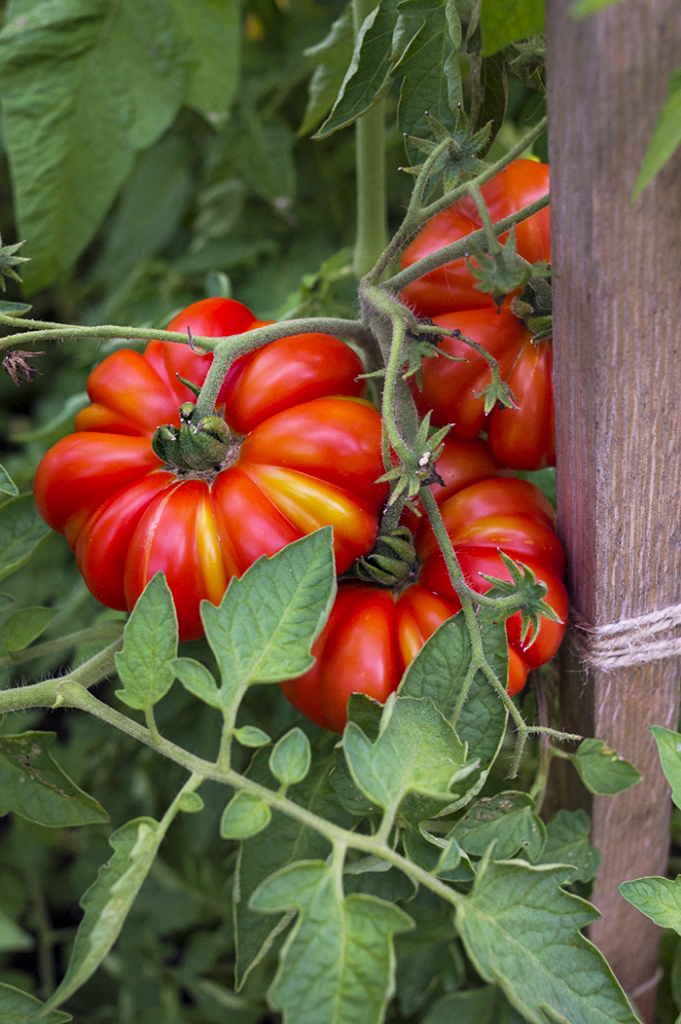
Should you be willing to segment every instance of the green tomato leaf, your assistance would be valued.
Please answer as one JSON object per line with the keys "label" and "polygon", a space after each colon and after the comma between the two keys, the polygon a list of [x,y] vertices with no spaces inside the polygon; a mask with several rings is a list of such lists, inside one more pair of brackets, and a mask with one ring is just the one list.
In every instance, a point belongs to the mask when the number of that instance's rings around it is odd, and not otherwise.
{"label": "green tomato leaf", "polygon": [[358,787],[371,801],[384,809],[396,810],[404,794],[413,792],[444,801],[451,800],[451,785],[470,774],[477,765],[477,760],[466,763],[466,745],[461,742],[452,727],[429,698],[391,697],[385,704],[378,738],[373,744],[354,722],[348,722],[343,737],[343,748],[352,777]]}
{"label": "green tomato leaf", "polygon": [[269,735],[258,727],[252,726],[244,726],[234,730],[234,736],[240,744],[247,747],[256,748],[264,746],[272,742]]}
{"label": "green tomato leaf", "polygon": [[30,311],[32,306],[28,304],[4,300],[0,300],[0,313],[7,316],[21,316]]}
{"label": "green tomato leaf", "polygon": [[[398,120],[401,131],[407,135],[419,138],[428,138],[433,135],[426,114],[436,119],[446,128],[452,130],[456,127],[459,107],[463,99],[459,52],[462,37],[461,24],[454,0],[419,0],[419,11],[426,15],[425,24],[408,46],[396,69],[396,73],[402,76],[398,113]],[[416,151],[409,148],[410,156],[416,157]]]}
{"label": "green tomato leaf", "polygon": [[525,1024],[525,1019],[510,1005],[503,992],[495,984],[451,993],[435,1003],[423,1020],[422,1024],[461,1024]]}
{"label": "green tomato leaf", "polygon": [[532,861],[536,861],[542,853],[546,837],[546,827],[535,812],[533,800],[528,794],[508,791],[479,800],[457,823],[447,837],[456,840],[462,849],[471,855],[482,856],[490,845],[494,841],[493,857],[500,860],[507,859],[522,851],[521,855]]}
{"label": "green tomato leaf", "polygon": [[0,952],[29,950],[34,947],[34,940],[32,936],[24,931],[9,917],[0,910]]}
{"label": "green tomato leaf", "polygon": [[575,870],[574,881],[588,882],[594,878],[600,863],[600,853],[589,841],[591,823],[588,815],[582,810],[572,811],[563,809],[559,811],[546,827],[546,843],[537,864],[565,864],[574,866]]}
{"label": "green tomato leaf", "polygon": [[[401,696],[430,697],[448,720],[452,716],[470,665],[471,656],[470,641],[462,615],[458,614],[441,625],[429,639],[407,669],[399,690]],[[457,734],[480,761],[479,769],[470,776],[465,787],[456,787],[461,793],[460,800],[465,804],[482,787],[501,746],[506,730],[507,712],[494,689],[482,673],[477,672],[455,725]],[[508,649],[504,623],[488,627],[483,636],[483,645],[488,662],[502,681],[507,677]]]}
{"label": "green tomato leaf", "polygon": [[99,803],[74,784],[50,755],[49,748],[55,740],[55,733],[32,731],[14,735],[0,736],[0,816],[12,812],[39,824],[52,827],[68,827],[109,821],[108,816]]}
{"label": "green tomato leaf", "polygon": [[672,731],[660,726],[652,726],[651,731],[656,742],[663,772],[672,789],[672,800],[677,807],[681,808],[681,734]]}
{"label": "green tomato leaf", "polygon": [[544,29],[544,0],[482,0],[480,22],[483,44],[483,55],[487,56],[500,50],[512,43],[542,33]]}
{"label": "green tomato leaf", "polygon": [[256,835],[265,829],[269,825],[272,815],[270,807],[255,795],[245,791],[241,791],[236,793],[223,812],[220,823],[220,836],[225,839],[246,839]]}
{"label": "green tomato leaf", "polygon": [[331,527],[326,527],[287,546],[271,558],[264,557],[255,562],[240,579],[233,578],[219,607],[202,601],[202,617],[208,640],[219,666],[222,680],[222,697],[226,708],[238,699],[248,685],[258,682],[277,682],[302,675],[314,663],[309,649],[321,630],[332,605],[336,587]]}
{"label": "green tomato leaf", "polygon": [[170,667],[186,690],[208,705],[220,709],[224,707],[221,693],[212,674],[202,663],[190,658],[175,658],[170,661]]}
{"label": "green tomato leaf", "polygon": [[8,984],[0,983],[0,1024],[65,1024],[73,1019],[71,1015],[57,1010],[45,1011],[45,1004],[26,992]]}
{"label": "green tomato leaf", "polygon": [[285,734],[275,745],[270,755],[269,762],[269,767],[273,775],[283,786],[288,787],[300,782],[306,777],[311,765],[311,750],[310,743],[307,737],[299,727],[295,727]]}
{"label": "green tomato leaf", "polygon": [[568,755],[586,788],[592,793],[602,795],[614,795],[640,782],[641,774],[633,764],[621,758],[600,739],[588,738],[582,741],[574,754]]}
{"label": "green tomato leaf", "polygon": [[319,43],[305,51],[305,56],[314,60],[317,65],[310,81],[308,93],[308,99],[303,121],[298,132],[301,136],[308,134],[331,109],[341,89],[346,72],[353,56],[354,38],[352,6],[349,4],[339,18],[334,21],[327,36]]}
{"label": "green tomato leaf", "polygon": [[12,497],[18,496],[19,492],[14,482],[4,467],[0,463],[0,493],[9,495]]}
{"label": "green tomato leaf", "polygon": [[109,841],[114,852],[110,860],[99,869],[97,878],[80,900],[84,915],[78,927],[71,957],[66,974],[45,1006],[52,1008],[64,1002],[88,980],[109,952],[119,934],[135,898],[148,874],[164,835],[157,821],[144,817],[130,821],[112,834]]}
{"label": "green tomato leaf", "polygon": [[42,540],[50,533],[50,529],[40,516],[36,508],[32,495],[23,495],[6,502],[0,506],[0,580],[16,572],[26,564]]}
{"label": "green tomato leaf", "polygon": [[668,86],[668,96],[661,109],[635,185],[632,198],[635,200],[681,144],[681,66],[670,75]]}
{"label": "green tomato leaf", "polygon": [[570,867],[535,867],[519,862],[498,862],[485,858],[479,867],[472,895],[457,906],[456,917],[458,930],[467,952],[480,976],[486,981],[500,986],[513,1006],[532,1024],[546,1024],[550,1021],[568,1021],[572,1024],[636,1024],[637,1020],[625,995],[600,952],[581,934],[580,929],[598,917],[598,912],[587,902],[565,891],[562,887],[573,875]]}
{"label": "green tomato leaf", "polygon": [[[250,908],[248,898],[258,885],[276,871],[300,859],[325,858],[331,850],[328,841],[316,831],[289,817],[273,811],[273,828],[241,843],[235,878],[234,902],[237,957],[236,972],[238,986],[242,987],[250,972],[261,960],[278,934],[288,922],[287,917],[275,922]],[[290,789],[286,796],[316,815],[343,827],[349,827],[353,820],[342,808],[330,782],[330,776],[336,760],[334,748],[336,738],[324,733],[324,738],[313,750],[311,770],[303,781]],[[266,751],[258,751],[249,768],[248,777],[270,788],[276,788],[276,781],[270,773]]]}
{"label": "green tomato leaf", "polygon": [[659,927],[672,929],[681,935],[681,875],[672,880],[662,877],[646,877],[620,883],[618,887],[623,897],[640,911],[655,922]]}
{"label": "green tomato leaf", "polygon": [[162,573],[156,573],[146,586],[136,604],[124,629],[123,649],[115,654],[116,668],[124,688],[117,691],[118,698],[131,707],[140,710],[149,710],[164,697],[172,685],[175,675],[172,664],[177,655],[178,635],[177,618],[171,592]]}
{"label": "green tomato leaf", "polygon": [[391,936],[414,926],[411,918],[396,906],[371,896],[361,895],[339,896],[334,872],[324,861],[298,861],[262,882],[251,898],[251,907],[262,912],[275,914],[296,909],[299,916],[282,950],[279,969],[268,991],[268,1000],[273,1009],[283,1010],[285,1020],[301,1024],[374,1024],[383,1018],[387,1001],[394,989],[395,958]]}
{"label": "green tomato leaf", "polygon": [[0,39],[0,87],[3,97],[3,135],[12,171],[20,233],[31,240],[25,279],[30,292],[46,286],[73,264],[93,236],[131,168],[135,153],[153,143],[169,127],[185,97],[187,42],[167,0],[122,0],[113,7],[107,0],[59,0],[37,4],[32,0],[11,0]]}
{"label": "green tomato leaf", "polygon": [[174,10],[178,26],[186,48],[186,61],[189,71],[189,81],[186,102],[205,117],[214,126],[218,126],[226,120],[239,83],[241,27],[241,7],[237,0],[170,0],[170,6]]}
{"label": "green tomato leaf", "polygon": [[7,652],[14,653],[24,650],[47,629],[57,613],[57,609],[48,607],[35,606],[19,609],[7,618],[2,628],[2,641]]}
{"label": "green tomato leaf", "polygon": [[337,98],[329,116],[313,138],[321,139],[352,123],[378,102],[388,91],[392,82],[391,69],[393,46],[393,35],[397,18],[397,0],[382,0],[364,20],[355,41],[354,50]]}

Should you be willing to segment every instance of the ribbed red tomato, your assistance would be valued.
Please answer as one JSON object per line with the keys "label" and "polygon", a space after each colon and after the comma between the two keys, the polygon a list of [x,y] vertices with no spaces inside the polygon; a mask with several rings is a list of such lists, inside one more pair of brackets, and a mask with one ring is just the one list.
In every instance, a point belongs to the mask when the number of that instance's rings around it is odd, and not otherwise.
{"label": "ribbed red tomato", "polygon": [[[303,677],[280,684],[288,699],[304,714],[323,728],[342,731],[346,722],[348,697],[354,692],[362,692],[382,702],[396,689],[405,669],[437,627],[461,608],[430,525],[424,523],[416,533],[415,544],[421,567],[417,580],[398,593],[370,583],[342,583],[326,626],[311,650],[317,661]],[[540,632],[532,644],[522,643],[520,612],[506,620],[509,649],[508,693],[513,696],[524,687],[529,670],[542,665],[556,653],[564,634],[569,602],[563,582],[564,552],[553,528],[553,509],[538,488],[525,481],[501,477],[478,481],[447,497],[440,506],[444,521],[468,584],[480,594],[492,587],[482,574],[510,581],[510,574],[500,557],[499,550],[528,566],[548,587],[545,599],[561,619],[560,623],[542,618]]]}
{"label": "ribbed red tomato", "polygon": [[500,310],[489,308],[453,312],[434,317],[435,325],[457,330],[486,349],[497,361],[501,378],[511,389],[517,408],[502,408],[496,405],[487,416],[484,410],[484,389],[491,380],[491,370],[484,357],[457,337],[442,337],[438,343],[440,355],[424,360],[422,376],[422,400],[432,411],[432,423],[439,426],[451,424],[455,436],[466,439],[475,437],[483,430],[487,430],[489,445],[501,464],[513,469],[534,470],[555,464],[555,439],[552,367],[552,345],[550,341],[534,342],[530,332],[505,303]]}
{"label": "ribbed red tomato", "polygon": [[[495,302],[490,294],[479,291],[463,257],[430,272],[404,288],[402,298],[418,315],[429,317],[457,310],[494,306]],[[493,222],[498,222],[549,193],[549,166],[526,158],[511,163],[480,189]],[[431,218],[401,256],[401,265],[404,270],[419,260],[481,228],[482,222],[474,201],[468,196]],[[541,261],[550,262],[550,240],[549,211],[548,206],[516,226],[517,253],[530,263]],[[507,236],[500,236],[500,242],[505,242]]]}
{"label": "ribbed red tomato", "polygon": [[[324,525],[333,525],[337,571],[342,572],[373,545],[386,488],[373,482],[382,474],[380,417],[376,409],[361,398],[363,366],[354,352],[339,339],[319,333],[287,337],[240,358],[230,369],[218,399],[218,409],[232,435],[229,450],[221,465],[194,471],[165,465],[152,449],[151,439],[159,425],[180,426],[179,406],[195,397],[176,375],[201,385],[213,359],[182,344],[152,341],[142,354],[128,349],[117,350],[94,369],[88,380],[89,405],[76,418],[76,432],[59,441],[42,459],[34,481],[37,508],[50,526],[66,536],[90,591],[106,606],[131,610],[147,582],[160,570],[165,573],[176,603],[181,640],[201,636],[200,601],[219,602],[231,577],[241,575],[255,560]],[[229,299],[211,299],[191,305],[169,324],[171,330],[191,329],[194,336],[228,336],[261,324],[246,307]]]}

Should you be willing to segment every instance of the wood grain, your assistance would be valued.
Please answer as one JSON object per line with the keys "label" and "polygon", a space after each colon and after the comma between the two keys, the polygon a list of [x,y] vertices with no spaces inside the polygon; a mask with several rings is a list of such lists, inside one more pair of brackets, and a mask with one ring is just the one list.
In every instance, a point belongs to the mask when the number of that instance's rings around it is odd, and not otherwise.
{"label": "wood grain", "polygon": [[[657,114],[666,96],[668,75],[681,63],[681,5],[678,0],[627,0],[579,22],[570,17],[571,0],[547,0],[547,58],[550,137],[552,244],[554,277],[554,333],[558,466],[559,530],[568,550],[569,584],[574,607],[594,626],[646,613],[681,601],[681,157],[679,153],[634,203],[630,197]],[[649,730],[651,723],[677,728],[681,666],[679,658],[611,672],[581,673],[574,660],[568,664],[564,682],[565,726],[602,738],[646,773],[638,787],[614,798],[593,800],[593,837],[604,858],[593,898],[603,915],[590,934],[609,959],[626,990],[633,993],[656,973],[658,930],[619,896],[616,884],[624,879],[666,871],[670,800]],[[583,803],[584,795],[563,771],[554,788],[569,807]],[[652,1021],[652,987],[639,1003],[646,1020]]]}

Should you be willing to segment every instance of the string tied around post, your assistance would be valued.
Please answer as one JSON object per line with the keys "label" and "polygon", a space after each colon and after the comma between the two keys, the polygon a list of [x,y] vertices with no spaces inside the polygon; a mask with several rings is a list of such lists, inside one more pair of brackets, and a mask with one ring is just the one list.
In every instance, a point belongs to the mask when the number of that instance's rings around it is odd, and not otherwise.
{"label": "string tied around post", "polygon": [[586,621],[579,613],[572,609],[570,615],[574,645],[582,661],[591,667],[603,670],[622,668],[639,664],[644,664],[681,655],[681,603],[669,607],[617,622],[594,626]]}

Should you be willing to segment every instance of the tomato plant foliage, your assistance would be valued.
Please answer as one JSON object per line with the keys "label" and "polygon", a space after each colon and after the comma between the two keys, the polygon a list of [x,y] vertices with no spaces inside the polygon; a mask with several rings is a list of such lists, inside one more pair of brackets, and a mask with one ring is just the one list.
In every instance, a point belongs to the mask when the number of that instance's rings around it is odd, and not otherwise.
{"label": "tomato plant foliage", "polygon": [[[632,1024],[637,1018],[607,963],[582,932],[597,913],[586,900],[599,862],[583,811],[541,815],[551,758],[569,758],[591,792],[611,795],[637,782],[639,772],[596,738],[568,746],[553,699],[551,659],[564,634],[569,606],[552,503],[553,424],[547,296],[551,285],[540,2],[247,0],[8,0],[0,33],[3,176],[0,204],[1,305],[0,470],[0,1024],[35,1021],[134,1024],[322,1024],[404,1022]],[[645,912],[676,928],[677,884],[648,878],[624,893]],[[673,786],[679,781],[673,734],[655,736]],[[657,139],[644,174],[669,155]],[[674,81],[662,125],[675,117]]]}

